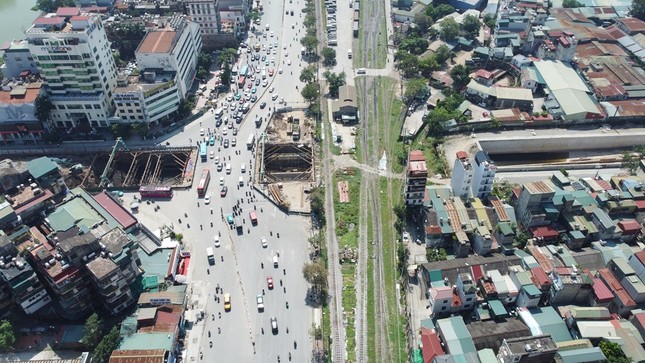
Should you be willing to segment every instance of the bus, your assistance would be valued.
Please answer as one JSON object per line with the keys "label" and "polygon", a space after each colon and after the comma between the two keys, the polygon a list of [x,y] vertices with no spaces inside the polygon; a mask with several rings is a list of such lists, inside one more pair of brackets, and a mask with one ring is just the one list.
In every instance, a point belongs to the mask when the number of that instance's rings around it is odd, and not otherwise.
{"label": "bus", "polygon": [[243,89],[246,82],[246,78],[244,76],[240,76],[238,80],[238,87],[239,89]]}
{"label": "bus", "polygon": [[252,149],[254,145],[255,141],[255,134],[250,134],[247,140],[246,146],[247,144],[247,149]]}
{"label": "bus", "polygon": [[199,182],[197,190],[199,198],[200,197],[204,197],[208,188],[208,187],[210,180],[210,173],[209,169],[204,169],[202,170],[202,174]]}
{"label": "bus", "polygon": [[214,265],[215,263],[215,261],[213,249],[212,247],[209,247],[206,249],[208,261],[210,265]]}
{"label": "bus", "polygon": [[240,69],[239,75],[242,76],[248,76],[248,65],[243,65]]}
{"label": "bus", "polygon": [[141,198],[172,198],[173,194],[172,189],[166,186],[140,186],[139,191]]}
{"label": "bus", "polygon": [[257,215],[255,211],[254,210],[249,212],[249,217],[252,225],[255,226],[258,224],[257,217]]}
{"label": "bus", "polygon": [[200,145],[200,153],[201,159],[203,162],[207,161],[207,144],[206,142],[202,142]]}

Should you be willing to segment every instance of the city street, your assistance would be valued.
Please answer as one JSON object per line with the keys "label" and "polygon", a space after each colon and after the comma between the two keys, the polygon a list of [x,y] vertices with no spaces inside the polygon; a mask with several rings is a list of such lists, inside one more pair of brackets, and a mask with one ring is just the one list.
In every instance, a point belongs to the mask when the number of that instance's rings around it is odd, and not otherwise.
{"label": "city street", "polygon": [[[308,261],[308,238],[310,234],[310,223],[307,217],[286,215],[252,188],[253,154],[246,146],[248,135],[255,134],[257,140],[267,125],[267,115],[279,106],[280,98],[284,98],[286,105],[296,107],[303,104],[298,88],[302,85],[298,79],[301,71],[299,39],[304,31],[301,18],[304,0],[265,4],[261,22],[257,27],[267,34],[267,39],[257,33],[249,36],[246,42],[250,48],[259,42],[264,45],[277,42],[276,54],[264,51],[247,53],[245,48],[236,67],[248,64],[250,69],[274,68],[274,77],[267,77],[268,84],[256,86],[258,99],[246,114],[241,124],[235,123],[235,112],[229,107],[224,114],[238,131],[237,137],[224,123],[216,129],[214,114],[210,112],[183,128],[182,132],[163,140],[172,146],[193,145],[209,139],[211,134],[217,137],[215,146],[209,146],[207,151],[232,166],[229,175],[225,169],[218,171],[212,157],[205,162],[198,158],[193,186],[190,190],[176,192],[171,203],[160,202],[161,211],[173,221],[176,231],[183,234],[192,256],[188,279],[193,289],[193,295],[205,297],[195,308],[205,306],[206,319],[194,325],[187,338],[187,361],[266,362],[288,361],[301,362],[310,360],[311,350],[310,331],[313,311],[305,302],[308,286],[302,275],[302,265]],[[210,169],[211,178],[207,193],[212,199],[207,206],[204,199],[197,196],[197,187],[203,168]],[[238,201],[243,228],[242,234],[230,228],[225,216],[232,213]],[[249,61],[250,56],[255,54],[266,55],[267,61],[274,57],[276,62],[266,66],[262,60]],[[209,267],[206,255],[207,247],[214,247],[215,263]],[[255,297],[264,292],[265,310],[259,313]],[[224,311],[224,294],[231,295],[231,311]],[[251,226],[249,211],[257,211],[258,226]],[[220,177],[228,188],[227,197],[220,197]],[[270,317],[277,317],[278,332],[271,331]],[[267,285],[267,276],[273,277],[275,288],[270,290]],[[236,146],[223,147],[223,140],[228,138],[230,145],[236,137]],[[258,116],[264,119],[260,128],[256,128],[254,121]],[[221,247],[215,247],[214,238],[220,234]],[[268,248],[261,247],[261,237],[267,238]],[[273,258],[278,255],[278,268],[273,267]],[[286,15],[287,10],[294,10],[294,16]],[[274,93],[280,95],[274,102],[271,98]],[[260,109],[260,102],[266,102],[266,108]],[[238,188],[240,176],[245,184]],[[219,293],[215,294],[216,286],[222,287]],[[241,171],[241,164],[245,164],[246,172]],[[276,89],[272,94],[268,91],[272,86]],[[242,104],[234,100],[238,109]],[[199,136],[202,128],[205,135]],[[265,32],[266,23],[270,30]],[[234,85],[232,95],[237,91]]]}

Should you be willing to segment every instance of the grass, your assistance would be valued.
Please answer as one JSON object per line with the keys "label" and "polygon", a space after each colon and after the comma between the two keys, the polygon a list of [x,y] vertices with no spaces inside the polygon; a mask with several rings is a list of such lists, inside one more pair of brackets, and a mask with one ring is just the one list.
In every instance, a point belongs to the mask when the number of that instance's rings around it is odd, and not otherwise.
{"label": "grass", "polygon": [[[387,46],[388,42],[387,35],[387,28],[386,21],[390,21],[383,14],[379,27],[379,34],[377,44],[376,53],[376,61],[378,63],[374,66],[377,68],[385,68],[386,63],[387,59]],[[389,6],[389,3],[386,2],[384,6]]]}
{"label": "grass", "polygon": [[[366,311],[367,323],[367,350],[368,362],[376,362],[376,352],[375,339],[376,329],[375,320],[369,318],[375,316],[375,303],[373,291],[374,291],[374,280],[372,272],[374,267],[373,265],[374,261],[372,258],[368,258],[367,265],[367,295]],[[367,230],[368,252],[368,256],[374,256],[374,247],[371,242],[374,238],[373,224],[371,223],[372,219],[372,214],[371,210],[368,210],[366,223],[368,223]]]}
{"label": "grass", "polygon": [[341,268],[343,279],[343,287],[342,296],[343,309],[345,313],[346,326],[347,352],[347,361],[355,361],[356,355],[356,342],[355,321],[356,293],[355,287],[356,265],[352,263],[342,263]]}
{"label": "grass", "polygon": [[409,150],[422,150],[426,159],[426,164],[430,175],[441,174],[445,178],[448,174],[449,169],[445,155],[436,148],[444,141],[429,137],[420,137],[415,140]]}

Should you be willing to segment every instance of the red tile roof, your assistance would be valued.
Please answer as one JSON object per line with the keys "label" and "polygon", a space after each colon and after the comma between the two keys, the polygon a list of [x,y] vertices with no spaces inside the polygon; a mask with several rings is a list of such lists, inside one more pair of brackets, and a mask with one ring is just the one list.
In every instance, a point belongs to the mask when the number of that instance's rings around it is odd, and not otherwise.
{"label": "red tile roof", "polygon": [[468,154],[464,151],[459,151],[456,153],[456,157],[459,159],[466,159],[468,158]]}
{"label": "red tile roof", "polygon": [[623,220],[619,222],[618,221],[618,226],[623,232],[623,234],[628,235],[637,234],[641,231],[641,226],[636,220],[632,219],[627,219],[629,220]]}
{"label": "red tile roof", "polygon": [[115,201],[104,191],[91,197],[104,208],[123,228],[123,229],[127,229],[137,223],[137,220],[122,206]]}
{"label": "red tile roof", "polygon": [[75,16],[80,14],[80,8],[74,7],[59,7],[56,12],[56,15],[62,17],[66,17]]}
{"label": "red tile roof", "polygon": [[531,269],[532,277],[533,275],[534,283],[539,287],[551,286],[552,282],[549,278],[544,270],[540,267],[535,267]]}
{"label": "red tile roof", "polygon": [[639,210],[645,210],[645,200],[636,200],[634,201],[636,205]]}
{"label": "red tile roof", "polygon": [[418,150],[412,150],[414,151],[410,151],[410,153],[409,157],[410,161],[425,161],[425,157],[422,151]]}
{"label": "red tile roof", "polygon": [[625,290],[613,273],[607,268],[599,269],[597,275],[607,284],[609,288],[623,303],[627,307],[631,307],[635,309],[636,305],[634,301]]}
{"label": "red tile roof", "polygon": [[39,17],[34,20],[33,24],[42,25],[54,25],[61,24],[65,22],[65,19],[62,17]]}
{"label": "red tile roof", "polygon": [[599,278],[593,278],[593,289],[596,301],[601,302],[607,302],[611,301],[614,297],[614,295],[603,281]]}
{"label": "red tile roof", "polygon": [[473,280],[475,283],[476,284],[484,275],[484,271],[482,266],[480,265],[476,265],[471,267],[472,277],[473,275]]}
{"label": "red tile roof", "polygon": [[645,250],[641,251],[640,251],[634,254],[639,261],[645,266]]}
{"label": "red tile roof", "polygon": [[422,351],[424,363],[432,363],[435,357],[439,355],[443,355],[444,352],[438,337],[434,329],[421,328]]}
{"label": "red tile roof", "polygon": [[532,227],[531,226],[530,231],[533,237],[542,237],[546,239],[554,239],[558,237],[559,235],[558,231],[553,227],[551,226],[541,226],[539,227]]}
{"label": "red tile roof", "polygon": [[483,69],[479,69],[476,73],[476,76],[479,77],[486,79],[492,79],[493,77],[493,73],[489,71]]}

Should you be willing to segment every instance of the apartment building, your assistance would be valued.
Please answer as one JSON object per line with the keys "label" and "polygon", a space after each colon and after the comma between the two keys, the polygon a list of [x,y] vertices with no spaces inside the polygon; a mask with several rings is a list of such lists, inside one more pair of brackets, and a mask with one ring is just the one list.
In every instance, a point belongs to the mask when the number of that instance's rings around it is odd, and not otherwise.
{"label": "apartment building", "polygon": [[456,153],[456,157],[451,176],[451,186],[455,197],[465,199],[470,197],[470,191],[474,170],[468,158],[468,154],[464,151],[460,151]]}
{"label": "apartment building", "polygon": [[37,78],[33,76],[26,76],[19,80],[14,81],[9,79],[5,79],[0,90],[0,132],[1,142],[5,145],[30,144],[34,144],[42,139],[45,133],[45,129],[36,116],[35,109],[36,100],[42,92],[42,82]]}
{"label": "apartment building", "polygon": [[422,151],[418,150],[414,150],[409,153],[406,171],[405,201],[406,205],[419,206],[423,205],[425,194],[425,187],[427,182],[428,172],[425,157]]}
{"label": "apartment building", "polygon": [[38,74],[39,70],[34,59],[29,51],[28,42],[25,40],[12,40],[1,47],[3,63],[0,67],[3,77],[10,80],[23,78],[31,74]]}
{"label": "apartment building", "polygon": [[473,164],[473,169],[474,169],[472,185],[471,187],[473,196],[479,198],[488,198],[491,192],[496,171],[496,165],[485,152],[480,150],[475,156]]}
{"label": "apartment building", "polygon": [[217,43],[217,38],[220,32],[220,22],[221,24],[220,14],[218,8],[218,0],[186,0],[185,3],[189,16],[199,25],[201,35],[205,44],[209,45]]}
{"label": "apartment building", "polygon": [[109,120],[114,111],[112,101],[113,93],[116,86],[116,67],[108,39],[99,16],[92,14],[83,14],[79,8],[59,8],[56,13],[43,14],[36,19],[26,33],[29,50],[35,60],[43,80],[43,89],[54,106],[50,118],[50,125],[54,127],[86,129],[109,126]]}

